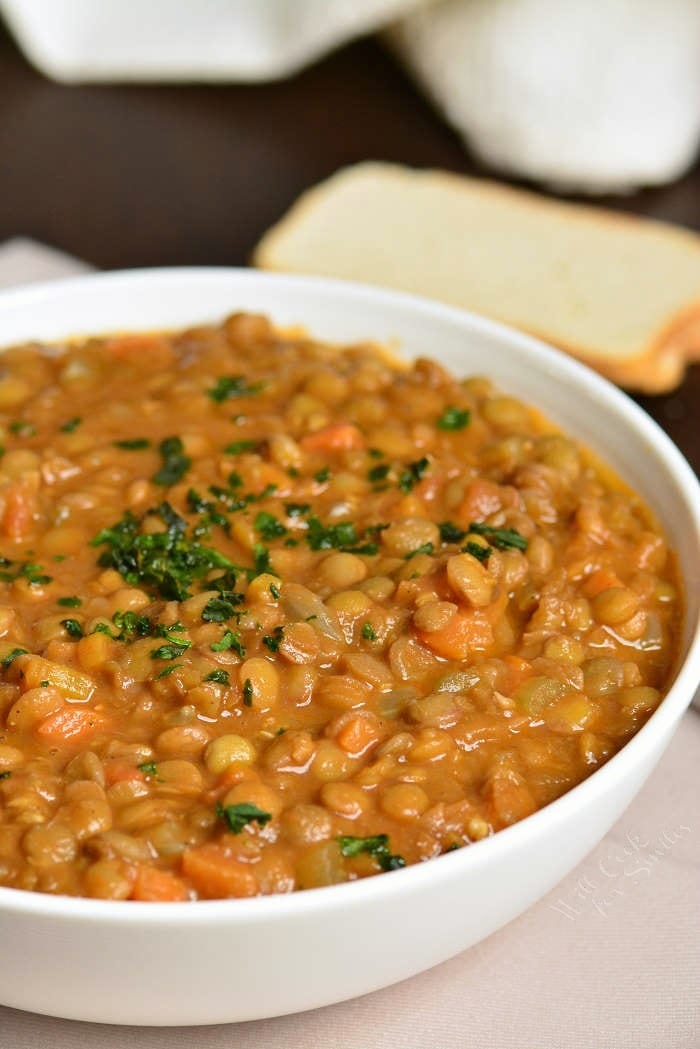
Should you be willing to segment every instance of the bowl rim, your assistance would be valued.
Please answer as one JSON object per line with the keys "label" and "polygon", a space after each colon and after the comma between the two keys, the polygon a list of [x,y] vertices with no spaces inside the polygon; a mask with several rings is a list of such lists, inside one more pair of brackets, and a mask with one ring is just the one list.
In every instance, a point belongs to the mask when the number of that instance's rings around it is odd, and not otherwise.
{"label": "bowl rim", "polygon": [[[615,755],[580,783],[533,814],[487,838],[431,860],[374,877],[292,893],[240,899],[216,899],[166,903],[103,900],[49,894],[0,886],[0,911],[64,921],[111,926],[141,923],[147,926],[218,924],[262,924],[290,916],[302,918],[342,908],[360,907],[401,891],[417,891],[430,882],[434,889],[471,868],[493,863],[531,837],[546,833],[547,825],[565,822],[624,777],[626,765],[639,764],[654,751],[657,737],[671,733],[691,700],[700,679],[700,614],[691,629],[685,657],[677,663],[673,684],[653,715]],[[641,435],[675,480],[685,508],[694,525],[696,543],[700,550],[700,484],[686,459],[661,427],[624,392],[587,366],[534,337],[480,315],[411,294],[334,278],[264,272],[242,267],[197,266],[148,268],[95,273],[0,290],[0,340],[4,311],[8,308],[29,308],[98,286],[139,284],[204,285],[223,279],[243,286],[264,283],[271,287],[341,299],[345,304],[372,304],[399,313],[413,312],[437,323],[451,322],[469,333],[504,341],[528,354],[538,367],[569,383],[586,386],[624,425]],[[53,339],[75,337],[62,330]],[[101,334],[76,330],[76,334]],[[118,329],[103,328],[105,334]]]}

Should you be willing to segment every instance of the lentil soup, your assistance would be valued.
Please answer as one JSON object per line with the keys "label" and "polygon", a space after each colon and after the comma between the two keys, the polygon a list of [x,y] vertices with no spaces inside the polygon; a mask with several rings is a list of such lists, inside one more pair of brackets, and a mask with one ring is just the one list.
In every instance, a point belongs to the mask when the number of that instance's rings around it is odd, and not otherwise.
{"label": "lentil soup", "polygon": [[252,896],[332,884],[380,873],[460,848],[518,821],[567,791],[615,753],[659,704],[677,650],[682,604],[673,557],[646,507],[578,445],[481,377],[458,381],[430,359],[400,367],[373,346],[332,347],[277,331],[262,317],[237,313],[222,324],[174,333],[102,337],[56,347],[27,345],[4,352],[0,377],[0,664],[0,884],[51,893],[149,901]]}

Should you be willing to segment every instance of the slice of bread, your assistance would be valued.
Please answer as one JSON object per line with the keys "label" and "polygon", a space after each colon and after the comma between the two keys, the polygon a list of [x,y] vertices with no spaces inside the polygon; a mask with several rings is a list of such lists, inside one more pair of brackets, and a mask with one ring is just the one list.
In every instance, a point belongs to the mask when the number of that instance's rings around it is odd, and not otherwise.
{"label": "slice of bread", "polygon": [[434,171],[418,171],[383,163],[365,163],[343,170],[305,194],[262,239],[254,254],[254,264],[263,268],[355,279],[417,293],[478,312],[536,335],[578,357],[621,384],[649,392],[667,391],[681,381],[686,360],[700,356],[700,236],[677,227],[590,206],[568,204],[495,183]]}

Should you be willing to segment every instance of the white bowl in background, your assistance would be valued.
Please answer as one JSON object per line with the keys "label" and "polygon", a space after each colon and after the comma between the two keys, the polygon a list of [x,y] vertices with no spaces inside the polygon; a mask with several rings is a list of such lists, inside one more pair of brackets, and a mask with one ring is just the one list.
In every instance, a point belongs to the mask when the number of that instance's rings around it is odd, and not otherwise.
{"label": "white bowl in background", "polygon": [[430,355],[460,374],[486,373],[507,391],[531,403],[603,457],[652,506],[677,553],[686,589],[687,611],[680,658],[673,686],[657,711],[624,749],[583,783],[532,816],[490,838],[434,860],[361,881],[280,896],[170,904],[118,902],[51,896],[0,887],[0,931],[8,949],[0,952],[0,1000],[4,1005],[80,1020],[149,1025],[207,1024],[269,1017],[329,1004],[387,986],[447,959],[503,926],[553,887],[600,840],[629,803],[659,759],[700,679],[700,488],[689,466],[664,433],[622,393],[587,368],[530,338],[468,313],[402,294],[330,280],[223,269],[158,270],[90,276],[0,294],[0,344],[120,330],[170,328],[218,319],[236,310],[265,312],[279,325],[303,325],[316,338],[340,342],[372,340],[395,345],[405,356]]}

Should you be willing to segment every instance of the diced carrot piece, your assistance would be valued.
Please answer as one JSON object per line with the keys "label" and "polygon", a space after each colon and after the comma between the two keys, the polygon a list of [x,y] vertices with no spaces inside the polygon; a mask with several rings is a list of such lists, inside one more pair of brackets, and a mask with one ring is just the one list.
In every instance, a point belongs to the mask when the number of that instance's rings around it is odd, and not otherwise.
{"label": "diced carrot piece", "polygon": [[7,487],[4,494],[5,504],[0,525],[0,530],[3,535],[13,540],[22,540],[30,532],[36,507],[36,496],[34,492],[29,490],[25,484],[21,483]]}
{"label": "diced carrot piece", "polygon": [[412,493],[425,502],[430,502],[434,500],[443,485],[443,479],[431,475],[422,478],[415,486]]}
{"label": "diced carrot piece", "polygon": [[257,772],[247,767],[243,766],[238,767],[234,764],[224,771],[218,778],[215,786],[206,791],[204,795],[204,799],[213,803],[221,799],[228,791],[232,787],[242,782],[259,782],[260,778]]}
{"label": "diced carrot piece", "polygon": [[116,356],[120,356],[147,352],[162,341],[161,337],[145,334],[138,333],[134,334],[127,334],[115,336],[106,340],[104,344],[104,349]]}
{"label": "diced carrot piece", "polygon": [[482,651],[490,646],[494,640],[492,627],[488,620],[481,612],[457,612],[445,627],[437,631],[418,633],[420,641],[438,655],[448,659],[460,660],[468,658],[473,649]]}
{"label": "diced carrot piece", "polygon": [[258,774],[253,770],[243,766],[238,767],[234,764],[224,771],[219,778],[218,785],[229,787],[245,781],[259,780]]}
{"label": "diced carrot piece", "polygon": [[464,527],[475,521],[480,522],[503,508],[503,488],[490,480],[478,479],[469,483],[466,487],[464,497],[457,513],[458,523]]}
{"label": "diced carrot piece", "polygon": [[524,779],[516,773],[507,772],[492,777],[486,788],[486,798],[491,816],[490,822],[498,829],[509,826],[530,815],[536,810],[537,806]]}
{"label": "diced carrot piece", "polygon": [[583,591],[587,597],[592,598],[607,589],[614,587],[623,587],[624,583],[619,578],[615,572],[608,568],[600,568],[592,573],[585,582],[583,586]]}
{"label": "diced carrot piece", "polygon": [[283,495],[290,490],[289,478],[285,470],[273,463],[262,462],[256,465],[254,472],[247,479],[256,491],[258,487],[262,490],[270,485],[274,485],[277,489],[276,496]]}
{"label": "diced carrot piece", "polygon": [[36,726],[36,733],[44,741],[50,743],[57,743],[69,741],[75,743],[84,741],[104,728],[105,720],[103,716],[90,709],[79,707],[65,706],[47,716]]}
{"label": "diced carrot piece", "polygon": [[300,444],[306,451],[339,451],[365,448],[365,439],[358,427],[349,423],[335,423],[306,436],[301,439]]}
{"label": "diced carrot piece", "polygon": [[167,339],[160,335],[138,334],[126,334],[121,336],[116,336],[106,342],[104,348],[117,359],[126,360],[147,357],[150,363],[156,368],[172,361],[174,356],[173,348]]}
{"label": "diced carrot piece", "polygon": [[130,899],[134,900],[156,902],[170,902],[183,901],[188,899],[187,889],[183,881],[178,877],[168,872],[144,865],[138,867]]}
{"label": "diced carrot piece", "polygon": [[347,753],[353,756],[360,756],[381,740],[382,734],[381,726],[372,718],[360,714],[348,719],[335,736],[336,743]]}
{"label": "diced carrot piece", "polygon": [[412,492],[403,496],[396,505],[395,510],[396,517],[399,519],[423,516],[425,512],[425,508],[421,500]]}
{"label": "diced carrot piece", "polygon": [[182,872],[191,881],[199,896],[205,898],[248,897],[256,895],[258,891],[257,880],[250,867],[229,856],[223,847],[215,843],[208,843],[198,847],[185,850],[182,859]]}
{"label": "diced carrot piece", "polygon": [[531,663],[524,659],[515,655],[510,654],[503,657],[503,661],[507,667],[507,671],[505,687],[509,694],[521,683],[531,677],[533,672]]}
{"label": "diced carrot piece", "polygon": [[146,778],[144,773],[136,767],[125,762],[115,761],[110,761],[105,764],[104,769],[106,782],[109,787],[118,782],[138,781],[142,782]]}

